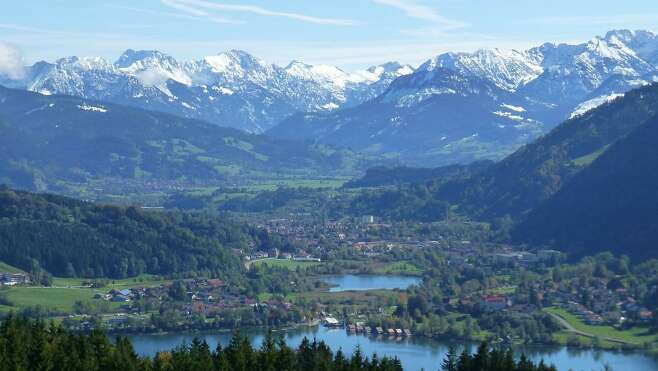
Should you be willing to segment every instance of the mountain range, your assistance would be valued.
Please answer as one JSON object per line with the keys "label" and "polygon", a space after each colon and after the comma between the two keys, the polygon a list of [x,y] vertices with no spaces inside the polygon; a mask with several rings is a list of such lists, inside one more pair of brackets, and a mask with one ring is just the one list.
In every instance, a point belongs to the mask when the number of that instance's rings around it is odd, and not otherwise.
{"label": "mountain range", "polygon": [[0,87],[0,183],[31,190],[49,190],[69,194],[76,184],[88,189],[91,184],[101,188],[109,182],[128,188],[131,181],[147,184],[160,185],[154,188],[169,189],[186,184],[214,184],[238,179],[251,178],[280,172],[288,176],[352,172],[361,160],[349,151],[274,139],[179,116],[69,96],[45,95],[27,91]]}
{"label": "mountain range", "polygon": [[284,67],[268,63],[243,51],[233,50],[193,61],[181,62],[161,52],[127,50],[113,63],[98,57],[66,57],[52,63],[40,62],[28,67],[21,81],[0,77],[1,85],[48,94],[63,94],[169,113],[255,133],[264,133],[277,138],[301,140],[347,147],[365,153],[397,158],[410,165],[435,166],[485,159],[498,160],[548,131],[564,119],[577,116],[632,89],[658,80],[658,35],[648,31],[615,30],[581,44],[545,44],[526,50],[483,49],[470,53],[442,53],[416,68],[391,62],[352,73],[327,65],[309,65],[295,60]]}
{"label": "mountain range", "polygon": [[[405,164],[429,166],[471,162],[480,159],[499,160],[525,144],[542,137],[534,146],[547,144],[556,134],[540,137],[566,118],[584,123],[593,108],[620,99],[627,91],[658,81],[658,36],[652,32],[619,30],[577,45],[547,43],[525,51],[481,50],[471,53],[444,53],[415,68],[392,62],[356,73],[347,73],[335,67],[294,62],[285,67],[269,64],[245,52],[236,50],[185,63],[157,51],[126,51],[113,64],[101,58],[63,58],[54,63],[40,62],[28,67],[23,80],[0,80],[0,84],[17,88],[1,90],[0,116],[4,131],[15,136],[5,135],[4,181],[16,186],[44,189],[44,179],[79,179],[82,183],[96,177],[147,178],[192,181],[223,178],[265,170],[294,172],[337,170],[343,165],[353,169],[358,160],[353,151],[378,156]],[[470,199],[462,207],[477,204],[481,216],[500,216],[500,210],[515,216],[529,211],[537,200],[524,198],[526,183],[513,185],[517,196],[493,195],[501,187],[463,193]],[[546,182],[555,182],[540,176],[532,184],[553,189]],[[574,150],[584,156],[599,149],[585,146]],[[487,211],[487,204],[502,197],[508,201]],[[129,152],[119,153],[106,141],[110,138]],[[523,155],[517,154],[496,165],[500,169]],[[481,184],[506,181],[494,174],[488,181],[482,178]],[[269,138],[244,133],[264,131]],[[647,120],[651,109],[623,114],[635,115],[644,111]],[[455,195],[457,185],[446,198],[462,198]],[[25,89],[39,93],[19,95]],[[107,149],[97,156],[92,149]],[[324,145],[347,148],[343,150],[330,149]],[[506,173],[492,168],[491,174]],[[225,127],[241,128],[230,132]],[[156,161],[149,155],[158,152]],[[614,136],[602,142],[612,143]]]}
{"label": "mountain range", "polygon": [[171,113],[184,117],[204,120],[222,126],[237,128],[248,132],[261,133],[296,111],[329,111],[342,107],[356,105],[381,94],[395,78],[413,71],[411,67],[392,62],[355,73],[347,73],[335,67],[326,65],[308,65],[295,60],[285,67],[269,64],[243,51],[235,50],[206,57],[198,61],[180,62],[160,51],[141,51],[127,50],[113,63],[98,57],[72,57],[62,58],[53,63],[39,62],[26,68],[25,77],[19,80],[0,79],[0,84],[10,87],[26,89],[44,94],[63,94]]}
{"label": "mountain range", "polygon": [[369,170],[364,178],[350,182],[347,186],[366,187],[381,185],[395,185],[386,189],[364,190],[351,202],[350,209],[394,219],[428,221],[442,220],[447,210],[473,220],[490,222],[505,238],[509,232],[514,243],[532,246],[548,246],[568,252],[573,258],[603,251],[625,254],[636,259],[655,258],[658,239],[658,217],[655,212],[658,207],[656,192],[658,168],[658,82],[631,91],[598,107],[567,120],[543,136],[496,163],[473,163],[469,165],[453,165],[431,169],[379,168]]}
{"label": "mountain range", "polygon": [[525,51],[481,50],[471,53],[445,53],[429,60],[412,73],[396,79],[383,94],[358,106],[330,112],[297,113],[267,132],[272,136],[308,140],[345,146],[367,152],[398,157],[407,163],[418,165],[442,165],[479,159],[500,159],[520,146],[545,133],[565,119],[577,116],[630,90],[658,80],[658,37],[652,32],[619,30],[577,45],[547,43]]}

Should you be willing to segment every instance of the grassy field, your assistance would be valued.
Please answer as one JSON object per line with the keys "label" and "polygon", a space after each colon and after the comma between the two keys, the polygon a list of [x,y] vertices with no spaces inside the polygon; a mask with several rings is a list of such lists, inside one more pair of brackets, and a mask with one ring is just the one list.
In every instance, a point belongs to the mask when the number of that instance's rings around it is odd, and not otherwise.
{"label": "grassy field", "polygon": [[[158,276],[144,274],[136,277],[123,279],[118,279],[114,280],[110,279],[106,280],[107,286],[103,290],[108,291],[112,289],[120,289],[136,287],[154,287],[169,282],[169,281]],[[88,282],[94,279],[74,278],[53,278],[53,287],[75,287],[82,286],[84,281]]]}
{"label": "grassy field", "polygon": [[590,164],[606,151],[609,146],[608,144],[600,149],[594,152],[584,156],[577,158],[572,161],[574,165],[582,167],[582,166],[586,166]]}
{"label": "grassy field", "polygon": [[0,272],[9,273],[24,273],[24,271],[0,261]]}
{"label": "grassy field", "polygon": [[375,265],[374,268],[375,273],[387,274],[391,274],[414,275],[419,276],[422,274],[422,270],[419,267],[412,263],[407,261],[401,261],[395,262],[387,263],[383,265]]}
{"label": "grassy field", "polygon": [[580,318],[564,309],[555,307],[544,308],[546,312],[554,314],[563,318],[564,319],[577,330],[603,338],[611,338],[638,345],[648,342],[648,343],[658,341],[658,334],[650,334],[647,327],[641,327],[637,326],[627,330],[620,330],[608,325],[599,326],[597,325],[589,325],[583,322]]}
{"label": "grassy field", "polygon": [[274,190],[281,186],[311,188],[340,188],[343,184],[352,178],[343,177],[341,178],[292,178],[276,179],[268,181],[260,182],[247,187],[251,191],[255,191]]}
{"label": "grassy field", "polygon": [[13,310],[39,305],[60,311],[67,312],[72,311],[75,301],[94,301],[93,297],[97,291],[90,289],[58,288],[15,287],[2,292],[6,293],[8,299],[13,303],[13,307],[4,306],[1,310]]}
{"label": "grassy field", "polygon": [[[569,345],[570,339],[576,338],[581,347],[585,348],[589,348],[593,346],[594,339],[589,337],[584,336],[575,334],[565,331],[561,331],[553,334],[553,339],[558,343],[562,345]],[[620,349],[621,345],[620,343],[607,341],[605,340],[599,340],[597,347],[610,350],[615,350]]]}
{"label": "grassy field", "polygon": [[297,261],[285,259],[267,258],[269,259],[262,259],[251,262],[251,264],[258,265],[266,264],[272,267],[279,267],[286,268],[292,270],[296,270],[298,267],[304,269],[322,264],[321,262],[307,261]]}
{"label": "grassy field", "polygon": [[[27,307],[40,306],[62,312],[72,312],[75,301],[90,302],[96,301],[93,296],[98,293],[106,293],[112,289],[121,289],[144,286],[148,288],[170,282],[157,276],[147,275],[143,275],[138,277],[119,280],[107,280],[107,286],[100,288],[93,288],[83,287],[83,282],[88,280],[80,278],[53,278],[53,287],[14,287],[3,289],[2,292],[12,304],[12,306],[0,305],[0,312],[15,311],[20,310]],[[113,310],[119,307],[121,303],[110,303],[110,308]]]}

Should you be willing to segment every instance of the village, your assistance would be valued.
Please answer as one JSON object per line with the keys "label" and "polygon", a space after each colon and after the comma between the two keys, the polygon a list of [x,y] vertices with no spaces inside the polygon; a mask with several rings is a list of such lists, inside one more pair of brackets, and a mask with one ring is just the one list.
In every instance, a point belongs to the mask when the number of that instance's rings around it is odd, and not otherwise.
{"label": "village", "polygon": [[[500,314],[510,317],[546,312],[558,318],[560,314],[549,308],[557,308],[573,315],[587,325],[625,328],[635,325],[646,325],[654,322],[654,312],[634,298],[634,291],[611,277],[589,277],[586,281],[553,277],[522,282],[513,278],[523,274],[540,275],[564,264],[564,256],[560,251],[543,249],[527,250],[507,245],[493,243],[481,236],[480,225],[461,223],[456,227],[446,222],[406,226],[383,223],[373,216],[366,215],[356,218],[318,223],[295,217],[264,220],[255,226],[292,243],[264,250],[249,245],[234,251],[248,270],[265,265],[287,268],[296,275],[295,284],[305,281],[305,286],[288,285],[288,292],[247,290],[219,279],[197,277],[170,279],[164,277],[142,284],[138,282],[118,287],[82,280],[82,287],[93,291],[93,300],[75,306],[66,313],[65,324],[72,329],[87,330],[100,326],[110,331],[151,331],[224,328],[240,324],[246,326],[290,326],[302,324],[344,328],[348,333],[378,336],[406,337],[416,333],[420,327],[413,321],[387,320],[403,301],[396,302],[384,313],[380,307],[365,307],[358,301],[366,298],[356,295],[328,312],[324,301],[335,302],[326,285],[318,282],[329,266],[332,272],[363,274],[388,274],[413,275],[422,278],[423,288],[434,282],[441,282],[441,277],[427,276],[428,267],[414,261],[419,254],[435,254],[445,261],[450,272],[477,272],[482,278],[465,282],[451,295],[443,295],[440,301],[423,310],[422,315],[437,313],[444,315],[463,314],[477,316],[481,313]],[[0,272],[0,283],[8,290],[19,287],[30,287],[36,284],[27,273]],[[420,228],[430,232],[417,233]],[[299,299],[308,295],[314,299]]]}

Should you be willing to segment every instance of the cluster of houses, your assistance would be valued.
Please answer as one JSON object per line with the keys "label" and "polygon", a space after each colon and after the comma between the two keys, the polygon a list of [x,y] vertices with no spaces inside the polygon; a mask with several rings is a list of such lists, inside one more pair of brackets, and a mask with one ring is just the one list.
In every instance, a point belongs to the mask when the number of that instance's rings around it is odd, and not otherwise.
{"label": "cluster of houses", "polygon": [[[324,241],[330,241],[339,246],[348,246],[365,256],[376,256],[396,250],[409,250],[431,248],[441,248],[451,263],[458,265],[468,264],[468,257],[481,254],[482,245],[468,240],[457,240],[449,236],[437,236],[435,240],[419,240],[415,237],[410,236],[394,239],[368,240],[372,230],[378,230],[392,227],[392,225],[379,223],[376,216],[370,215],[365,215],[358,217],[320,223],[310,218],[296,217],[273,219],[261,222],[257,226],[264,229],[273,234],[283,235],[299,246],[306,246],[305,249],[312,254],[319,255]],[[496,245],[485,248],[491,255],[500,254],[498,262],[518,262],[522,264],[537,262],[561,255],[558,251],[546,250],[534,253],[527,252],[519,253],[509,246],[500,246]],[[274,251],[257,251],[249,254],[241,253],[248,260],[279,257],[284,259],[305,260],[309,259],[317,261],[316,258],[304,256],[303,252],[295,255],[282,253],[276,255]]]}
{"label": "cluster of houses", "polygon": [[30,279],[29,275],[22,273],[0,273],[0,285],[6,286],[10,286],[21,285],[30,283]]}
{"label": "cluster of houses", "polygon": [[556,259],[560,259],[564,255],[560,251],[554,250],[540,250],[536,252],[520,251],[506,251],[492,254],[496,262],[507,264],[511,263],[528,264],[550,261]]}
{"label": "cluster of houses", "polygon": [[365,324],[361,323],[357,323],[355,324],[349,324],[346,329],[348,333],[359,333],[369,335],[386,335],[394,337],[411,336],[412,334],[409,329],[404,329],[396,328],[398,329],[391,328],[385,329],[379,326],[375,327],[366,326]]}
{"label": "cluster of houses", "polygon": [[248,255],[244,256],[245,260],[249,261],[254,260],[266,259],[270,258],[286,260],[301,261],[309,261],[320,262],[322,259],[314,257],[311,254],[305,251],[299,251],[298,253],[294,254],[287,252],[281,252],[276,248],[269,251],[256,251]]}
{"label": "cluster of houses", "polygon": [[273,299],[263,302],[259,302],[254,299],[245,297],[238,297],[233,300],[224,299],[214,302],[198,298],[192,301],[187,307],[187,314],[201,314],[208,317],[213,317],[219,314],[221,310],[248,306],[254,309],[279,309],[285,311],[290,311],[293,307],[293,303]]}
{"label": "cluster of houses", "polygon": [[365,324],[361,323],[354,324],[349,324],[346,329],[347,333],[357,334],[374,335],[381,336],[386,335],[392,337],[396,337],[411,336],[412,332],[408,329],[392,328],[385,329],[379,326],[375,327],[366,326]]}
{"label": "cluster of houses", "polygon": [[114,289],[109,292],[105,294],[101,294],[99,293],[95,295],[95,299],[101,299],[106,301],[126,303],[131,301],[136,295],[131,289],[126,289],[118,290]]}
{"label": "cluster of houses", "polygon": [[623,302],[618,305],[622,311],[628,315],[633,317],[639,321],[639,322],[646,323],[652,320],[655,314],[647,308],[638,304],[633,298],[628,298]]}
{"label": "cluster of houses", "polygon": [[479,298],[472,298],[468,297],[464,298],[446,298],[443,303],[453,310],[459,311],[462,306],[471,306],[477,303],[481,304],[486,309],[490,311],[504,311],[527,313],[537,309],[536,305],[524,303],[515,303],[510,296],[501,294],[488,294],[480,296]]}
{"label": "cluster of houses", "polygon": [[596,300],[592,302],[589,306],[582,303],[576,299],[575,295],[566,295],[559,293],[550,293],[550,297],[556,297],[553,302],[558,303],[565,309],[579,317],[586,323],[592,325],[600,325],[605,324],[614,325],[618,325],[630,320],[639,323],[647,323],[651,321],[655,313],[639,303],[633,298],[627,294],[626,290],[622,288],[615,290],[610,290],[596,287],[582,288],[582,290],[591,294],[593,293]]}
{"label": "cluster of houses", "polygon": [[602,316],[588,309],[583,305],[573,301],[569,301],[566,306],[566,309],[580,317],[585,323],[592,325],[600,325],[604,323],[604,320]]}
{"label": "cluster of houses", "polygon": [[[184,311],[186,315],[201,314],[211,317],[217,314],[222,310],[249,307],[256,309],[263,308],[276,308],[286,311],[293,309],[292,303],[274,300],[259,303],[254,299],[240,294],[237,288],[228,287],[221,279],[192,279],[185,281],[189,290],[185,292]],[[97,294],[96,298],[112,302],[125,303],[120,307],[128,312],[136,312],[138,308],[130,303],[141,298],[154,300],[160,303],[176,299],[170,297],[169,286],[162,285],[154,287],[142,287],[126,289],[113,289],[104,294]]]}
{"label": "cluster of houses", "polygon": [[498,311],[496,310],[501,310],[512,306],[512,300],[504,295],[484,295],[482,298],[482,302],[487,309]]}
{"label": "cluster of houses", "polygon": [[[377,335],[386,335],[394,337],[411,336],[412,332],[408,329],[392,328],[385,328],[377,326],[372,327],[367,325],[363,322],[357,322],[353,324],[348,324],[345,328],[348,333],[356,334]],[[341,328],[343,327],[342,323],[333,317],[327,316],[322,319],[322,325],[331,328]]]}

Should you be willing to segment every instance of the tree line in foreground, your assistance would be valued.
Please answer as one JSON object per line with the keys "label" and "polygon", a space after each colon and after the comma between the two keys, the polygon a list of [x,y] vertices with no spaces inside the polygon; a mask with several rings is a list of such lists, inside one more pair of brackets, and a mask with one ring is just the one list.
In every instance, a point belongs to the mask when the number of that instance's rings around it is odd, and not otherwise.
{"label": "tree line in foreground", "polygon": [[[157,353],[154,357],[140,357],[128,339],[119,336],[113,343],[102,331],[94,331],[89,334],[72,333],[59,326],[10,314],[0,325],[0,371],[46,370],[87,371],[97,370],[146,371],[156,370],[233,371],[263,370],[272,371],[320,370],[325,371],[398,371],[403,369],[398,358],[379,357],[375,354],[367,358],[358,348],[350,357],[341,350],[333,351],[323,342],[303,340],[297,348],[289,347],[283,338],[275,339],[270,332],[259,348],[254,348],[248,339],[236,332],[225,347],[219,345],[213,351],[205,341],[196,339],[190,344],[180,346],[170,351]],[[549,371],[556,370],[541,363],[537,365],[523,356],[517,362],[511,352],[490,348],[483,343],[473,355],[466,350],[459,355],[452,347],[448,353],[441,368],[445,371],[517,371]]]}

